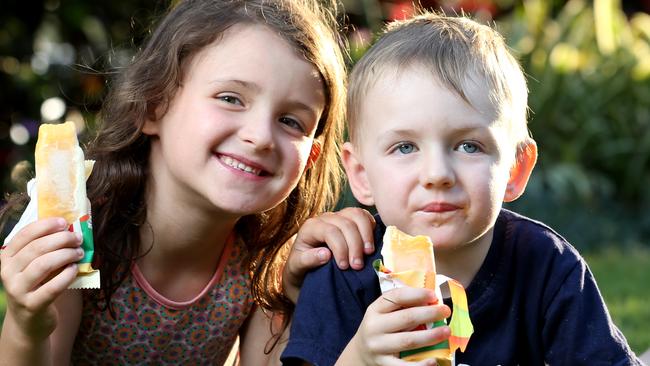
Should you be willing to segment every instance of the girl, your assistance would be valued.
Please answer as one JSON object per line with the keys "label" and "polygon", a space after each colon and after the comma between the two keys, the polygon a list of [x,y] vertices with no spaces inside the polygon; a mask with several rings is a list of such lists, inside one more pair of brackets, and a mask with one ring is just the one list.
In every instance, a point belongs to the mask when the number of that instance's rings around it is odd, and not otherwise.
{"label": "girl", "polygon": [[[92,203],[97,264],[102,272],[101,291],[64,291],[75,277],[79,239],[64,230],[66,224],[59,218],[42,219],[22,229],[2,252],[2,279],[8,294],[8,308],[0,339],[0,364],[130,364],[148,362],[159,364],[223,364],[237,336],[241,336],[241,364],[267,365],[269,356],[261,351],[269,335],[269,319],[253,306],[255,300],[265,308],[287,310],[291,304],[277,286],[278,253],[306,219],[333,204],[340,182],[336,144],[341,136],[345,71],[330,17],[309,0],[186,0],[171,9],[131,64],[116,81],[102,112],[102,124],[86,156],[97,161],[87,189]],[[306,268],[326,261],[329,253],[300,252],[326,240],[321,235],[335,235],[357,250],[340,245],[334,255],[344,267],[361,261],[361,239],[352,227],[358,224],[370,239],[373,231],[361,213],[350,214],[351,230],[326,230],[297,238],[286,271],[285,284],[297,285]],[[296,288],[286,291],[295,299]]]}

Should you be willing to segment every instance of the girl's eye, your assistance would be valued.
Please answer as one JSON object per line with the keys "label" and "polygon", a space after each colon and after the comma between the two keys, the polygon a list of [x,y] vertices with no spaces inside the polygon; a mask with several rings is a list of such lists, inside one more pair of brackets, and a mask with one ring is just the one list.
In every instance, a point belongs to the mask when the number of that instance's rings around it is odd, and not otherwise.
{"label": "girl's eye", "polygon": [[464,142],[459,145],[458,149],[459,149],[464,152],[472,154],[480,151],[480,147],[476,144],[471,142]]}
{"label": "girl's eye", "polygon": [[216,98],[230,104],[240,105],[244,105],[243,104],[240,99],[234,96],[230,95],[222,95],[224,96],[219,96]]}
{"label": "girl's eye", "polygon": [[400,152],[402,154],[409,154],[415,151],[416,149],[416,147],[411,143],[404,142],[397,145],[396,150]]}
{"label": "girl's eye", "polygon": [[305,129],[299,121],[293,118],[287,117],[282,117],[278,120],[282,123],[293,129],[295,129],[301,132],[302,133],[306,133]]}

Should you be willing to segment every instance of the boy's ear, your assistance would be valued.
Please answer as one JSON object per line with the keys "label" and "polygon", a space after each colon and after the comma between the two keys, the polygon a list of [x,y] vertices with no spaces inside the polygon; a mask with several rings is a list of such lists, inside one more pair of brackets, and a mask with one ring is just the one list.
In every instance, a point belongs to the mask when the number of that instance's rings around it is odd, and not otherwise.
{"label": "boy's ear", "polygon": [[530,176],[536,163],[537,157],[537,147],[535,141],[530,139],[517,149],[515,162],[510,171],[510,177],[507,186],[504,198],[504,202],[512,202],[521,196],[525,189]]}
{"label": "boy's ear", "polygon": [[350,142],[346,142],[343,146],[342,153],[342,159],[344,167],[352,193],[359,203],[368,206],[374,205],[374,200],[367,177],[365,169],[354,146]]}

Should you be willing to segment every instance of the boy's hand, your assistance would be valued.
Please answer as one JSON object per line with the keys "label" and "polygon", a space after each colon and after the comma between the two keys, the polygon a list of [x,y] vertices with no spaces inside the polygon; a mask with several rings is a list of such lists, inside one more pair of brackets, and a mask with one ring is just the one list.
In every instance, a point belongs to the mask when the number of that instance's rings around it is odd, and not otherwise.
{"label": "boy's hand", "polygon": [[61,218],[49,218],[37,221],[24,227],[0,253],[0,277],[7,294],[7,316],[5,320],[10,322],[23,334],[13,334],[12,337],[26,337],[25,341],[34,340],[42,340],[48,337],[56,326],[57,317],[53,302],[73,281],[77,272],[76,262],[83,258],[83,251],[80,247],[81,239],[78,234],[67,231],[68,224]]}
{"label": "boy's hand", "polygon": [[443,304],[429,305],[435,302],[435,293],[429,289],[403,287],[386,292],[368,307],[363,320],[356,333],[340,357],[336,365],[436,365],[435,359],[426,360],[416,363],[400,360],[397,356],[399,352],[436,344],[441,342],[450,337],[450,330],[448,326],[440,326],[433,329],[421,330],[411,330],[419,325],[434,322],[449,317],[451,312],[448,306]]}
{"label": "boy's hand", "polygon": [[[340,269],[346,269],[350,266],[355,269],[363,269],[363,260],[364,254],[371,254],[374,250],[373,232],[375,221],[372,215],[366,210],[359,208],[346,208],[340,211],[325,213],[307,220],[300,229],[295,239],[283,271],[283,286],[285,294],[292,302],[296,303],[300,287],[307,271],[324,264],[328,261],[332,253]],[[329,249],[322,247],[324,243]]]}

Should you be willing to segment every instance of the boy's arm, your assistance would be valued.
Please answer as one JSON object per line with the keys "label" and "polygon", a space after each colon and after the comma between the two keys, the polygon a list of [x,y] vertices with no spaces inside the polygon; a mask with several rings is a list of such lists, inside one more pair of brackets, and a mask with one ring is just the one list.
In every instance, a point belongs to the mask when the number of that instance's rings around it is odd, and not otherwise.
{"label": "boy's arm", "polygon": [[547,308],[543,330],[543,339],[545,343],[545,362],[549,364],[585,364],[630,365],[643,365],[630,349],[624,336],[611,320],[606,306],[601,296],[593,276],[585,262],[580,260],[565,279]]}
{"label": "boy's arm", "polygon": [[366,308],[372,301],[378,297],[380,292],[375,273],[369,263],[368,257],[365,266],[361,271],[341,271],[333,261],[311,272],[306,276],[292,320],[291,336],[282,356],[283,365],[301,365],[305,364],[334,365],[341,353],[355,333],[362,319]]}

